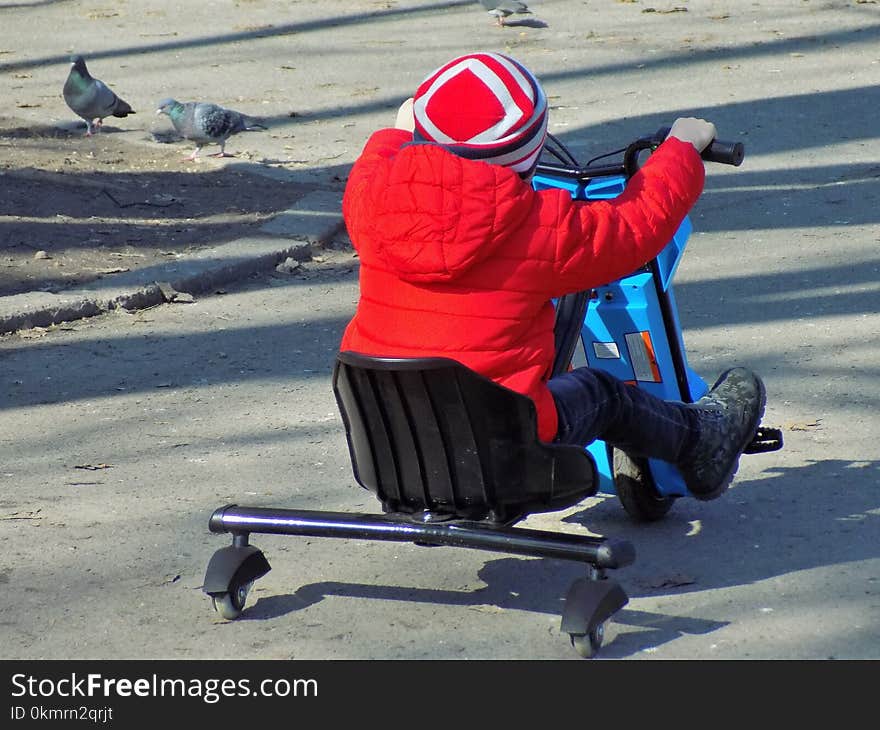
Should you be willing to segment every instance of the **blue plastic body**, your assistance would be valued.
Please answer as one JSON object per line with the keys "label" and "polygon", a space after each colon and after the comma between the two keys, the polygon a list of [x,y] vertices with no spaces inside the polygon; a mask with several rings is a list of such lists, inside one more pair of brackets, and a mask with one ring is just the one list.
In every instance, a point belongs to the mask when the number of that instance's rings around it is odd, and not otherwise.
{"label": "blue plastic body", "polygon": [[[687,364],[672,283],[692,229],[690,219],[686,217],[672,239],[658,256],[655,265],[597,288],[591,293],[573,363],[601,369],[667,400],[696,400],[707,392],[707,385]],[[625,177],[617,176],[594,179],[586,183],[536,174],[532,181],[535,189],[559,188],[568,190],[574,199],[588,201],[614,198],[622,192],[626,183]],[[651,459],[649,466],[656,490],[664,496],[690,496],[677,469],[667,462]],[[603,441],[597,440],[585,446],[595,459],[600,479],[599,491],[608,494],[616,493],[610,449]],[[681,354],[689,393],[682,393],[672,352],[675,346]],[[669,306],[661,308],[660,297],[665,297]]]}

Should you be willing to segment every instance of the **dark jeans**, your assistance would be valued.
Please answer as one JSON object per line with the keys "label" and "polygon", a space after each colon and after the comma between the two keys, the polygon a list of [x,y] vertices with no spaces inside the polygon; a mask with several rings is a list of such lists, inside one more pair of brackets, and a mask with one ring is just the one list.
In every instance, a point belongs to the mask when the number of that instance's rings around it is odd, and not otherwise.
{"label": "dark jeans", "polygon": [[559,424],[556,442],[585,445],[598,438],[634,456],[656,458],[676,464],[689,457],[699,437],[700,424],[694,409],[684,407],[682,403],[665,401],[637,387],[631,386],[601,370],[581,367],[552,378],[548,384],[557,406]]}

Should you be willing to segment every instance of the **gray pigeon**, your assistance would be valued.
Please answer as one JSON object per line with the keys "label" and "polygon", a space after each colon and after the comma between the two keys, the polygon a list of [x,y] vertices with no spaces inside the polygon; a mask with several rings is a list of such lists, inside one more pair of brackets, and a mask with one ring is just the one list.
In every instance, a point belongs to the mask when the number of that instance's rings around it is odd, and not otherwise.
{"label": "gray pigeon", "polygon": [[195,160],[203,146],[209,144],[220,144],[220,152],[211,156],[225,157],[225,143],[231,136],[241,132],[268,129],[259,120],[236,111],[224,108],[213,103],[197,102],[182,103],[172,98],[161,100],[156,114],[168,114],[175,129],[182,137],[196,143],[196,148],[189,159]]}
{"label": "gray pigeon", "polygon": [[531,12],[525,3],[518,0],[480,0],[480,4],[487,10],[489,14],[495,17],[499,26],[503,26],[507,17],[514,14],[531,14]]}
{"label": "gray pigeon", "polygon": [[90,75],[82,56],[76,55],[71,58],[71,68],[63,88],[63,98],[70,109],[85,121],[87,125],[86,136],[91,136],[94,129],[100,130],[104,118],[110,116],[123,118],[135,113],[129,104],[117,96],[106,84]]}

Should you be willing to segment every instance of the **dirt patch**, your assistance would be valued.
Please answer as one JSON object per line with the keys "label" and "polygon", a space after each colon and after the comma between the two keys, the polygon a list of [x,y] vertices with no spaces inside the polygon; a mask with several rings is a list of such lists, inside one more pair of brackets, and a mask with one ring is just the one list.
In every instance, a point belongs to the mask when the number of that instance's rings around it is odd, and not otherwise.
{"label": "dirt patch", "polygon": [[194,148],[188,143],[172,144],[132,142],[111,128],[87,138],[81,130],[26,126],[17,120],[0,117],[0,296],[39,290],[56,292],[116,273],[146,267],[253,233],[261,224],[289,207],[313,187],[243,171],[242,166],[210,158],[191,163],[184,159]]}

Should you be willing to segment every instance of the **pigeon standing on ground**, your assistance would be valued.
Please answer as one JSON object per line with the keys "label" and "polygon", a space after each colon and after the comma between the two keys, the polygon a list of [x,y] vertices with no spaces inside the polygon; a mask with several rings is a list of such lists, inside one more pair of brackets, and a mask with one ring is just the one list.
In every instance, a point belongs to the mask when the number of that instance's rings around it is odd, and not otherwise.
{"label": "pigeon standing on ground", "polygon": [[209,144],[220,144],[220,152],[212,156],[227,157],[225,150],[226,141],[232,136],[240,132],[268,129],[259,120],[241,113],[212,103],[200,102],[189,102],[183,103],[171,98],[161,100],[156,114],[168,114],[175,129],[182,137],[196,143],[196,148],[188,159],[195,160],[203,146]]}
{"label": "pigeon standing on ground", "polygon": [[104,82],[91,76],[81,55],[71,57],[72,66],[63,88],[63,98],[70,109],[85,121],[87,125],[86,136],[91,136],[94,129],[100,130],[104,118],[110,116],[123,118],[135,113],[129,104],[116,95]]}
{"label": "pigeon standing on ground", "polygon": [[504,26],[506,17],[515,14],[531,14],[531,12],[525,3],[518,0],[479,0],[481,5],[487,10],[489,14],[495,17],[499,26]]}

